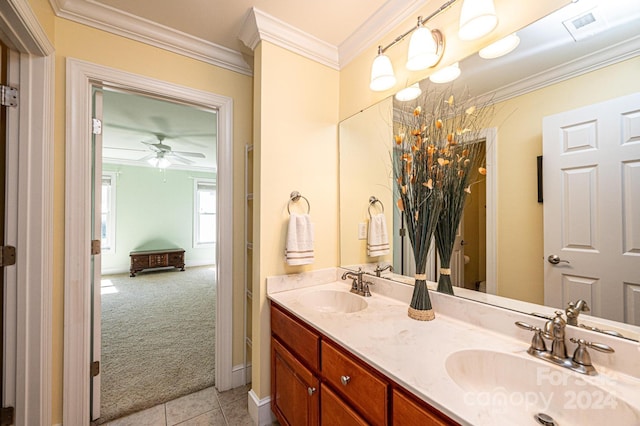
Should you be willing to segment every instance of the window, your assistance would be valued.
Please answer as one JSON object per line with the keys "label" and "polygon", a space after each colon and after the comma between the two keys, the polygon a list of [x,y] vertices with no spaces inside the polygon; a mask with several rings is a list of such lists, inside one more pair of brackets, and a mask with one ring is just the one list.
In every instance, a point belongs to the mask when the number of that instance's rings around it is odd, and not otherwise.
{"label": "window", "polygon": [[102,176],[101,205],[101,248],[102,252],[115,252],[115,218],[116,212],[115,205],[116,195],[115,197],[116,187],[116,172],[104,172]]}
{"label": "window", "polygon": [[194,210],[195,214],[194,225],[194,247],[209,247],[214,245],[216,241],[216,207],[217,203],[216,190],[216,182],[210,179],[195,179],[195,203]]}

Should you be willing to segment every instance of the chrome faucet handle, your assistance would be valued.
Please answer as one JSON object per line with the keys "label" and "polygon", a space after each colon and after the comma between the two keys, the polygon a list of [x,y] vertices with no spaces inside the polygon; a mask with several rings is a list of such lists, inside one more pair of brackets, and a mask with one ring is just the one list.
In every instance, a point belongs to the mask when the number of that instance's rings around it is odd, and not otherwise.
{"label": "chrome faucet handle", "polygon": [[532,339],[529,351],[542,352],[546,351],[546,345],[544,341],[543,336],[549,338],[551,336],[545,336],[543,331],[540,327],[533,326],[521,321],[518,321],[514,323],[517,327],[530,331],[534,331],[534,335]]}
{"label": "chrome faucet handle", "polygon": [[615,352],[613,348],[605,344],[590,342],[583,339],[570,338],[570,341],[577,344],[578,346],[575,350],[572,360],[577,364],[584,366],[586,373],[592,375],[597,374],[592,364],[591,358],[586,348],[591,348],[604,353],[611,353]]}
{"label": "chrome faucet handle", "polygon": [[372,295],[369,288],[370,285],[374,285],[376,284],[370,281],[363,281],[362,296],[367,297],[371,297]]}

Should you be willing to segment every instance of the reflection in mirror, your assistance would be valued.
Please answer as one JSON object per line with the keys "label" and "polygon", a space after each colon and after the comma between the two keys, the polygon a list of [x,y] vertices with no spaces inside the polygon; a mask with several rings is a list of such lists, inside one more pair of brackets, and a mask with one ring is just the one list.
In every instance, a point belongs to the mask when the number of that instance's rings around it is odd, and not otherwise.
{"label": "reflection in mirror", "polygon": [[[545,278],[553,265],[546,260],[552,253],[569,260],[570,249],[559,253],[545,252],[544,210],[550,203],[546,193],[544,203],[538,203],[537,157],[543,154],[543,118],[640,92],[640,36],[637,31],[640,26],[640,11],[635,0],[608,3],[580,0],[517,32],[521,40],[518,47],[506,56],[490,60],[474,55],[459,62],[463,75],[453,84],[476,95],[490,94],[496,100],[494,121],[490,126],[496,129],[496,141],[486,145],[495,149],[495,160],[487,153],[487,183],[485,208],[486,212],[486,261],[481,254],[464,253],[486,267],[485,280],[475,279],[487,287],[486,294],[461,288],[455,288],[455,294],[529,313],[552,315],[555,309],[566,309],[569,302],[587,301],[591,311],[580,313],[579,324],[620,333],[629,338],[640,339],[640,248],[629,242],[639,241],[636,233],[627,237],[628,255],[624,257],[632,266],[632,275],[619,287],[614,288],[593,274],[582,274],[571,269],[577,264],[559,263],[571,285],[557,284],[558,298],[551,299],[549,287],[545,290]],[[397,211],[391,195],[391,168],[389,156],[393,139],[388,109],[385,116],[377,130],[360,139],[362,152],[349,151],[349,158],[342,157],[351,141],[342,130],[354,120],[361,120],[360,113],[340,125],[341,257],[341,265],[375,264],[379,261],[396,262],[392,258],[374,259],[344,249],[346,245],[357,244],[357,221],[365,221],[368,196],[386,197],[387,214]],[[380,183],[375,194],[369,185],[361,194],[355,189],[363,184],[358,176],[375,168],[385,175],[387,184]],[[634,166],[640,164],[639,143],[628,143],[634,153],[625,159],[630,179],[637,179]],[[599,297],[603,293],[617,294],[617,306],[610,308]],[[625,217],[628,225],[636,224],[640,212],[628,210]],[[396,268],[394,274],[387,271],[382,275],[410,283],[397,273],[402,268]],[[627,208],[638,205],[638,195],[630,192]],[[630,114],[626,125],[638,129],[636,115]],[[350,223],[343,215],[354,210],[359,217]],[[601,229],[598,234],[601,238],[617,231]],[[369,158],[373,149],[378,151],[377,164]],[[349,179],[343,179],[343,169],[350,166]],[[556,179],[545,183],[545,191],[549,190]],[[364,126],[371,130],[379,124],[370,123]],[[579,22],[594,21],[579,29]],[[434,83],[422,80],[421,87]],[[545,151],[545,166],[550,159]],[[349,191],[348,202],[342,195]],[[382,157],[388,162],[383,165],[379,162]],[[369,117],[375,114],[367,109]]]}

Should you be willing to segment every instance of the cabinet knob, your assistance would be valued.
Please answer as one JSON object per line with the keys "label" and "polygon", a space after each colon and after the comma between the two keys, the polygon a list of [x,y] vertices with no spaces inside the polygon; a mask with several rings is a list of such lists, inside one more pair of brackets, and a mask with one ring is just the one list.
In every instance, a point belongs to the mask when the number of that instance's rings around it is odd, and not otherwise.
{"label": "cabinet knob", "polygon": [[309,396],[311,396],[316,392],[316,388],[314,387],[308,387],[308,392]]}
{"label": "cabinet knob", "polygon": [[350,376],[348,376],[342,375],[340,379],[342,384],[345,386],[349,383],[351,379]]}

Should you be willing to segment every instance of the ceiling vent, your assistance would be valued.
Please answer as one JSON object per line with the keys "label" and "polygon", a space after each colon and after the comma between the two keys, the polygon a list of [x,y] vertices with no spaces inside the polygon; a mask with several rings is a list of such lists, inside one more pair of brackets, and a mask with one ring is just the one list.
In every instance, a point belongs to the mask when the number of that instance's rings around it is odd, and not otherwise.
{"label": "ceiling vent", "polygon": [[592,9],[582,13],[567,20],[563,21],[563,24],[575,41],[579,41],[585,39],[608,29],[608,23],[604,17],[596,7]]}

